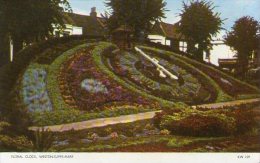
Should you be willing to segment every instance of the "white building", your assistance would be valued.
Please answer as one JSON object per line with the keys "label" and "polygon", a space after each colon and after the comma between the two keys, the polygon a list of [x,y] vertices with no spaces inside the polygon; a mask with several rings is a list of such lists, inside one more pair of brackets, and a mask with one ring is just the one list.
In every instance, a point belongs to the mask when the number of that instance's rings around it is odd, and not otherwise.
{"label": "white building", "polygon": [[153,42],[158,43],[172,47],[173,49],[182,51],[186,52],[187,48],[187,44],[183,36],[177,32],[178,25],[179,25],[178,23],[172,24],[170,24],[162,22],[156,22],[153,27],[151,32],[148,36],[149,39]]}
{"label": "white building", "polygon": [[94,6],[92,9],[91,7],[91,11],[90,15],[83,15],[72,13],[64,13],[65,27],[65,29],[61,31],[56,28],[54,31],[54,35],[59,37],[71,35],[89,35],[100,36],[104,36],[105,32],[105,22],[103,18],[97,16],[96,8]]}
{"label": "white building", "polygon": [[[151,34],[148,35],[148,38],[153,42],[172,47],[175,50],[177,50],[185,52],[187,51],[187,42],[185,41],[185,37],[178,33],[177,29],[179,24],[178,23],[172,24],[170,24],[162,22],[156,22],[153,27]],[[206,54],[204,54],[204,61],[210,62],[211,63],[216,65],[220,64],[218,62],[219,59],[232,59],[235,55],[235,53],[229,46],[225,45],[223,40],[217,40],[212,42],[213,46],[213,48],[210,52],[210,56],[206,56]]]}

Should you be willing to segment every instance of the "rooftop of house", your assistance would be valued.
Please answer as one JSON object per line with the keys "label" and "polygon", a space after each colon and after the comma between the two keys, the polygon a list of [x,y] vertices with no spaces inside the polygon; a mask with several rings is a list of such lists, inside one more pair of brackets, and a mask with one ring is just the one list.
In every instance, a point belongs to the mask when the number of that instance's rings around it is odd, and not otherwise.
{"label": "rooftop of house", "polygon": [[93,11],[89,14],[91,15],[83,15],[72,13],[65,13],[65,23],[68,24],[79,27],[82,27],[83,29],[83,35],[91,34],[92,35],[104,35],[105,31],[105,19],[97,16],[95,12],[95,10],[91,10]]}
{"label": "rooftop of house", "polygon": [[151,33],[152,34],[162,35],[170,39],[176,39],[180,40],[185,38],[184,37],[182,34],[178,32],[179,23],[171,24],[167,23],[160,21],[162,22],[156,22],[153,27]]}

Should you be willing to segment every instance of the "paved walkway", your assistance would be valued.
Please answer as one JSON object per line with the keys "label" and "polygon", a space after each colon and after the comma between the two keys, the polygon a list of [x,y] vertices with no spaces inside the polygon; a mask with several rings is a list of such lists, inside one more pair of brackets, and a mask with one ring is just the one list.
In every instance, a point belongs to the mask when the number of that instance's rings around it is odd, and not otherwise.
{"label": "paved walkway", "polygon": [[228,106],[238,106],[244,104],[248,104],[258,102],[260,102],[260,98],[256,98],[258,99],[248,99],[240,100],[225,102],[217,103],[209,104],[205,104],[196,106],[192,106],[192,108],[197,108],[195,107],[210,109],[216,109]]}
{"label": "paved walkway", "polygon": [[[85,121],[73,123],[58,125],[49,126],[45,126],[44,129],[48,129],[49,131],[56,132],[62,132],[72,130],[80,130],[92,128],[101,127],[117,124],[124,123],[128,123],[137,121],[142,120],[150,119],[154,117],[156,112],[160,112],[161,110],[158,111],[148,112],[136,114],[119,116],[120,117],[103,118]],[[260,102],[260,98],[256,98],[258,99],[239,100],[226,102],[210,104],[199,105],[197,106],[191,106],[194,108],[198,107],[203,108],[216,109],[221,108],[224,106],[237,106],[243,104],[248,104],[258,102]],[[41,127],[30,127],[29,130],[35,131],[39,129],[41,129]]]}
{"label": "paved walkway", "polygon": [[[116,124],[134,122],[140,120],[144,120],[153,118],[154,117],[156,112],[160,112],[160,110],[158,111],[148,112],[136,114],[120,116],[119,117],[103,118],[91,120],[80,122],[66,124],[50,126],[45,126],[44,129],[48,129],[49,131],[56,132],[62,132],[72,130],[81,130],[86,129],[99,127],[103,127],[108,125],[112,125]],[[41,127],[29,127],[29,130],[35,131],[39,129],[41,129]]]}

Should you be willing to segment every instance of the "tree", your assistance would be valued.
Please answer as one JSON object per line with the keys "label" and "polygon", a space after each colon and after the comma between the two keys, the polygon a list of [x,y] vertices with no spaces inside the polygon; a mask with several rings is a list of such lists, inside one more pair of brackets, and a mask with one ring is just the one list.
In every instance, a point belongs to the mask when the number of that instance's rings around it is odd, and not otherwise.
{"label": "tree", "polygon": [[203,61],[203,53],[208,51],[213,48],[211,42],[213,37],[220,31],[223,20],[221,20],[220,15],[219,13],[214,13],[213,11],[215,7],[214,7],[212,2],[208,2],[203,0],[197,0],[195,1],[191,1],[188,3],[183,2],[183,8],[180,14],[181,19],[180,21],[179,32],[183,34],[185,37],[188,45],[187,46],[187,52],[193,55],[197,60],[202,61]]}
{"label": "tree", "polygon": [[165,0],[107,0],[106,2],[106,6],[110,9],[110,13],[109,14],[111,15],[108,20],[108,27],[111,31],[120,26],[121,25],[126,25],[131,27],[134,31],[134,35],[135,37],[139,37],[142,32],[147,33],[151,28],[152,22],[159,20],[164,17],[166,2],[163,1]]}
{"label": "tree", "polygon": [[241,77],[245,77],[245,75],[248,69],[249,59],[251,56],[252,58],[253,51],[256,51],[258,47],[258,41],[257,32],[259,29],[259,22],[258,22],[251,17],[249,16],[244,16],[237,20],[232,28],[230,32],[229,31],[225,37],[225,43],[231,47],[237,52],[238,62],[237,66],[236,71]]}
{"label": "tree", "polygon": [[53,32],[54,26],[52,25],[56,25],[60,27],[64,26],[64,11],[69,11],[70,7],[67,0],[0,0],[0,35],[4,35],[9,37],[13,40],[14,44],[14,51],[15,53],[22,49],[23,43],[29,43],[43,39],[49,36]]}

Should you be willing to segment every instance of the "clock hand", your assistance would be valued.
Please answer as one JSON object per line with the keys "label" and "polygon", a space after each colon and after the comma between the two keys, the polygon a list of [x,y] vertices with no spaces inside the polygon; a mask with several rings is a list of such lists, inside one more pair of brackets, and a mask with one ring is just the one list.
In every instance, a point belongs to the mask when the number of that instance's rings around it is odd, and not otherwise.
{"label": "clock hand", "polygon": [[161,74],[162,74],[161,72],[165,73],[167,75],[172,79],[176,80],[180,79],[175,75],[174,75],[169,71],[161,65],[160,65],[158,60],[154,58],[152,58],[148,55],[146,54],[140,49],[136,47],[135,46],[135,50],[138,52],[144,57],[155,65],[156,65],[158,71],[159,69],[160,73]]}

